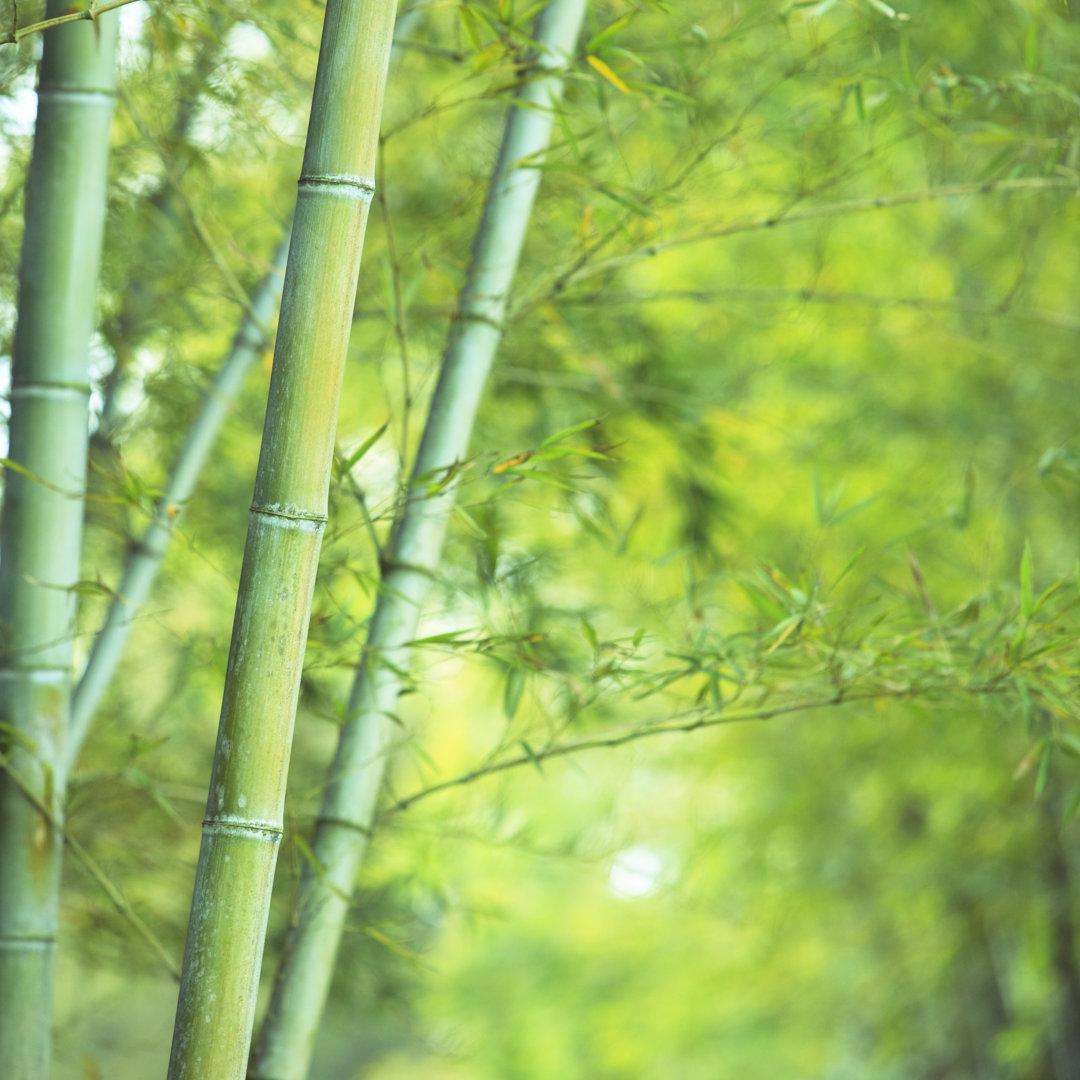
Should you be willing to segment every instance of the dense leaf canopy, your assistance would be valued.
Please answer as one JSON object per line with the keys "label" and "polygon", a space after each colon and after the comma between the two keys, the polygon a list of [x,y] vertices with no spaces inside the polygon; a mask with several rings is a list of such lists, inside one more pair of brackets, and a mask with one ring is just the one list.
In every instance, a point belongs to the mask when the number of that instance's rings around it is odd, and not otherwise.
{"label": "dense leaf canopy", "polygon": [[[759,2],[594,0],[566,89],[499,356],[459,481],[458,508],[397,715],[402,739],[356,900],[313,1075],[376,1080],[774,1077],[1066,1079],[1080,1071],[1080,977],[1075,942],[1079,450],[1076,393],[1080,25],[1072,5],[1035,0]],[[94,377],[91,478],[77,650],[83,658],[213,373],[227,352],[291,215],[321,25],[319,5],[182,0],[125,7]],[[397,43],[338,435],[338,455],[307,655],[268,958],[287,926],[310,827],[378,583],[380,555],[413,458],[506,111],[521,86],[537,5],[518,0],[419,2]],[[194,495],[73,777],[67,827],[83,855],[67,865],[55,1076],[127,1078],[164,1070],[176,987],[130,913],[180,959],[269,373],[269,348],[252,372]],[[10,355],[33,101],[34,38],[0,48],[0,354]]]}

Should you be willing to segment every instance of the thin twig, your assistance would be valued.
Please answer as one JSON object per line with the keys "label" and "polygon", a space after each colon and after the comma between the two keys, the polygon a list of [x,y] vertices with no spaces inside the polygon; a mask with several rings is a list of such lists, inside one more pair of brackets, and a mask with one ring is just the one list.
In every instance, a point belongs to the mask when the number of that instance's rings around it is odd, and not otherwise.
{"label": "thin twig", "polygon": [[634,728],[618,734],[600,735],[533,750],[515,757],[493,762],[416,792],[392,803],[381,812],[380,818],[390,817],[433,795],[470,784],[487,776],[591,750],[617,747],[650,736],[683,733],[731,724],[767,721],[785,715],[850,704],[888,699],[897,700],[933,694],[960,693],[970,695],[990,695],[1004,692],[1005,688],[996,681],[982,685],[965,687],[937,686],[878,690],[847,693],[840,689],[825,699],[796,701],[789,704],[730,713],[723,710],[711,713],[694,710],[675,714],[657,723]]}
{"label": "thin twig", "polygon": [[898,308],[1004,318],[1060,329],[1072,333],[1080,333],[1080,318],[1067,313],[1034,309],[1014,308],[1005,303],[982,300],[915,296],[890,296],[850,291],[824,292],[811,288],[751,288],[734,286],[709,289],[687,289],[612,293],[604,291],[558,298],[560,305],[582,305],[592,307],[601,304],[637,306],[646,303],[671,302],[709,303],[725,299],[755,303],[817,303],[827,305],[854,305],[885,309]]}
{"label": "thin twig", "polygon": [[63,837],[65,843],[75,858],[86,870],[104,892],[121,916],[125,918],[150,947],[166,968],[175,981],[179,982],[181,974],[180,968],[151,929],[137,913],[127,899],[80,842],[71,835],[13,768],[6,755],[0,753],[0,768],[6,772],[14,784],[37,811],[42,815],[52,828]]}
{"label": "thin twig", "polygon": [[[577,282],[621,267],[644,258],[650,258],[675,248],[749,232],[767,230],[778,226],[865,211],[890,208],[941,199],[1015,192],[1044,191],[1077,191],[1077,180],[1064,177],[1025,177],[1002,180],[941,185],[922,189],[819,204],[799,210],[781,210],[768,215],[723,223],[667,240],[655,242],[626,253],[585,266],[559,279],[556,292]],[[545,296],[529,302],[530,308],[549,298]]]}
{"label": "thin twig", "polygon": [[81,10],[69,12],[55,17],[39,21],[20,28],[15,23],[7,35],[0,37],[0,44],[8,44],[17,43],[25,37],[66,23],[88,20],[92,21],[102,14],[137,1],[135,0],[106,0],[106,2],[95,4]]}

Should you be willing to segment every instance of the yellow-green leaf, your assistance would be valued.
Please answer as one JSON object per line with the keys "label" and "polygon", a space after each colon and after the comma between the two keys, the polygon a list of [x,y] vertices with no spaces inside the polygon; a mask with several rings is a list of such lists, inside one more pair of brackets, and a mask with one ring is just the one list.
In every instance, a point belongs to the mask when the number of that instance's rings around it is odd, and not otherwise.
{"label": "yellow-green leaf", "polygon": [[624,81],[605,63],[595,56],[589,55],[586,60],[598,73],[620,91],[629,95],[631,91]]}

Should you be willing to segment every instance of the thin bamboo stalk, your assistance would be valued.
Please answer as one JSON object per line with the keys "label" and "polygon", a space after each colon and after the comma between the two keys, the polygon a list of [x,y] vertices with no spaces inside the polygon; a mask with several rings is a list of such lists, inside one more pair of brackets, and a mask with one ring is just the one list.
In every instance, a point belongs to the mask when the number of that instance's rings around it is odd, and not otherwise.
{"label": "thin bamboo stalk", "polygon": [[67,753],[68,768],[72,768],[84,743],[94,715],[107,688],[139,612],[148,597],[173,534],[221,428],[254,360],[270,341],[268,328],[281,300],[284,270],[289,248],[288,228],[274,255],[272,270],[263,278],[242,321],[231,348],[202,403],[155,508],[154,517],[129,555],[116,596],[112,599],[73,695]]}
{"label": "thin bamboo stalk", "polygon": [[395,6],[393,0],[328,0],[306,148],[300,180],[263,439],[240,584],[217,743],[187,939],[169,1072],[170,1080],[240,1080],[246,1068],[273,875],[282,828],[285,781],[318,555],[325,522],[336,418],[369,203]]}
{"label": "thin bamboo stalk", "polygon": [[534,59],[537,77],[526,81],[508,117],[454,324],[428,414],[407,497],[397,517],[384,558],[383,579],[316,826],[313,847],[317,868],[304,868],[298,919],[285,941],[269,1008],[253,1054],[250,1080],[302,1080],[307,1074],[357,872],[365,854],[395,726],[391,719],[410,658],[410,647],[441,553],[454,495],[453,482],[429,496],[431,477],[452,468],[465,457],[478,405],[501,335],[509,294],[541,175],[539,165],[548,146],[563,83],[562,73],[576,45],[586,0],[554,0],[541,14],[534,36],[540,46]]}
{"label": "thin bamboo stalk", "polygon": [[[68,25],[45,34],[33,152],[27,187],[18,319],[13,350],[9,458],[22,469],[7,469],[0,546],[0,751],[5,763],[0,776],[0,1062],[5,1080],[44,1080],[48,1076],[62,842],[61,826],[66,776],[65,745],[71,684],[76,582],[79,574],[88,435],[88,342],[93,327],[95,294],[104,222],[107,160],[114,97],[116,16],[105,16],[95,25]],[[65,0],[50,0],[48,12],[58,14]]]}

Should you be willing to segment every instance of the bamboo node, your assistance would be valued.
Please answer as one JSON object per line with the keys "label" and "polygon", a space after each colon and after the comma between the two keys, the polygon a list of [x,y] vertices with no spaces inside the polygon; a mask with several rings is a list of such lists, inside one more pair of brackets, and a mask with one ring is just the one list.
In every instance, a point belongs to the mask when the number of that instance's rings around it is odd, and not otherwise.
{"label": "bamboo node", "polygon": [[327,523],[327,516],[277,505],[253,504],[250,508],[250,513],[274,519],[302,530],[321,532]]}
{"label": "bamboo node", "polygon": [[67,86],[62,84],[50,84],[40,86],[37,92],[39,99],[49,100],[58,99],[62,100],[65,104],[80,104],[100,106],[111,109],[115,106],[116,93],[102,89]]}
{"label": "bamboo node", "polygon": [[234,836],[268,841],[277,844],[280,840],[284,830],[282,826],[274,822],[225,816],[205,819],[202,824],[203,832],[215,836]]}
{"label": "bamboo node", "polygon": [[91,387],[87,384],[72,382],[36,380],[32,382],[14,382],[9,391],[9,398],[44,398],[55,399],[73,398],[81,400],[88,398],[91,393]]}
{"label": "bamboo node", "polygon": [[55,936],[50,937],[37,935],[0,934],[0,950],[14,949],[45,950],[55,949],[57,940]]}
{"label": "bamboo node", "polygon": [[352,174],[306,174],[299,177],[298,186],[301,190],[321,191],[367,203],[371,202],[375,192],[375,183],[373,179]]}

